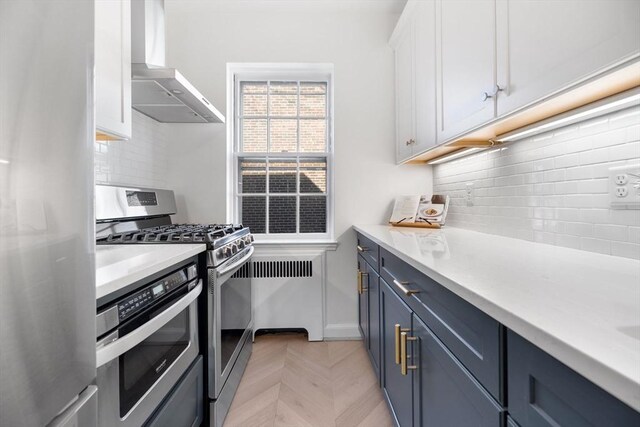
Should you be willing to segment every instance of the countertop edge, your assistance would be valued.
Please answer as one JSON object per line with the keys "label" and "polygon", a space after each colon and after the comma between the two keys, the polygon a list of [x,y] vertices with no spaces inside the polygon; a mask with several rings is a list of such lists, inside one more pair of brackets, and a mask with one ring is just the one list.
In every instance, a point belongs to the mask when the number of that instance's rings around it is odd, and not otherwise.
{"label": "countertop edge", "polygon": [[353,229],[367,237],[383,248],[407,263],[490,316],[506,327],[512,330],[558,360],[640,413],[640,384],[612,367],[566,343],[551,333],[542,329],[498,305],[492,301],[472,291],[464,285],[446,277],[403,252],[388,244],[359,226],[353,225]]}
{"label": "countertop edge", "polygon": [[163,258],[155,263],[149,265],[125,276],[119,277],[111,281],[107,281],[96,287],[96,301],[108,295],[160,271],[171,266],[200,253],[206,251],[206,245],[200,244],[195,247],[191,248],[177,255]]}

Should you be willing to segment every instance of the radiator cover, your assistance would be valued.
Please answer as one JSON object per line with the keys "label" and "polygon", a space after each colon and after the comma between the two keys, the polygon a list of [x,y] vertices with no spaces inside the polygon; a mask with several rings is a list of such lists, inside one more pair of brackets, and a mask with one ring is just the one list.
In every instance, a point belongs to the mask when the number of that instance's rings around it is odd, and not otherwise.
{"label": "radiator cover", "polygon": [[254,254],[250,263],[235,273],[240,277],[251,277],[253,293],[252,297],[254,313],[254,332],[260,329],[276,329],[303,328],[307,330],[310,341],[323,341],[324,319],[324,299],[325,257],[324,252],[306,252],[296,251],[295,255],[283,253]]}

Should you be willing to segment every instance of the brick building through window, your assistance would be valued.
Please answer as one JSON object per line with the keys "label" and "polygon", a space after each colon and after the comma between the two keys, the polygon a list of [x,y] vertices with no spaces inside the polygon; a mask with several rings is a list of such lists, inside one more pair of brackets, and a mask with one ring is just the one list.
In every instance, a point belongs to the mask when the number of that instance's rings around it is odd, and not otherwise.
{"label": "brick building through window", "polygon": [[297,70],[289,73],[244,73],[234,76],[233,156],[234,218],[250,228],[252,233],[287,238],[329,238],[331,234],[331,153],[331,76]]}

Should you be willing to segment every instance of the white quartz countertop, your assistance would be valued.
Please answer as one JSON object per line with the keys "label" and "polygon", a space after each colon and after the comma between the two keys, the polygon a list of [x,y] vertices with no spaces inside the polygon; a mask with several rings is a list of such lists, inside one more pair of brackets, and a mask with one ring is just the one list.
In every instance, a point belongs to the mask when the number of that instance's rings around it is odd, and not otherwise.
{"label": "white quartz countertop", "polygon": [[440,229],[396,228],[384,225],[355,225],[355,229],[398,257],[438,282],[635,409],[640,411],[640,261],[542,244],[450,227]]}
{"label": "white quartz countertop", "polygon": [[96,298],[99,299],[173,265],[190,257],[206,250],[206,244],[180,244],[168,245],[164,244],[152,245],[96,245]]}

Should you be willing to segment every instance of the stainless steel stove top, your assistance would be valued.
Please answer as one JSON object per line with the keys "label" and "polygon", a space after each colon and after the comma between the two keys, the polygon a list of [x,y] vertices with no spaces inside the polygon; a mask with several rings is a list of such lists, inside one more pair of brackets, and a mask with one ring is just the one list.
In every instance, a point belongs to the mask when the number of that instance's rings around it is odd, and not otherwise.
{"label": "stainless steel stove top", "polygon": [[175,199],[172,191],[168,190],[108,186],[98,185],[96,191],[97,232],[96,243],[113,245],[122,244],[167,244],[202,243],[207,245],[208,267],[219,266],[251,246],[254,239],[248,227],[238,224],[172,224],[170,215],[176,213]]}

